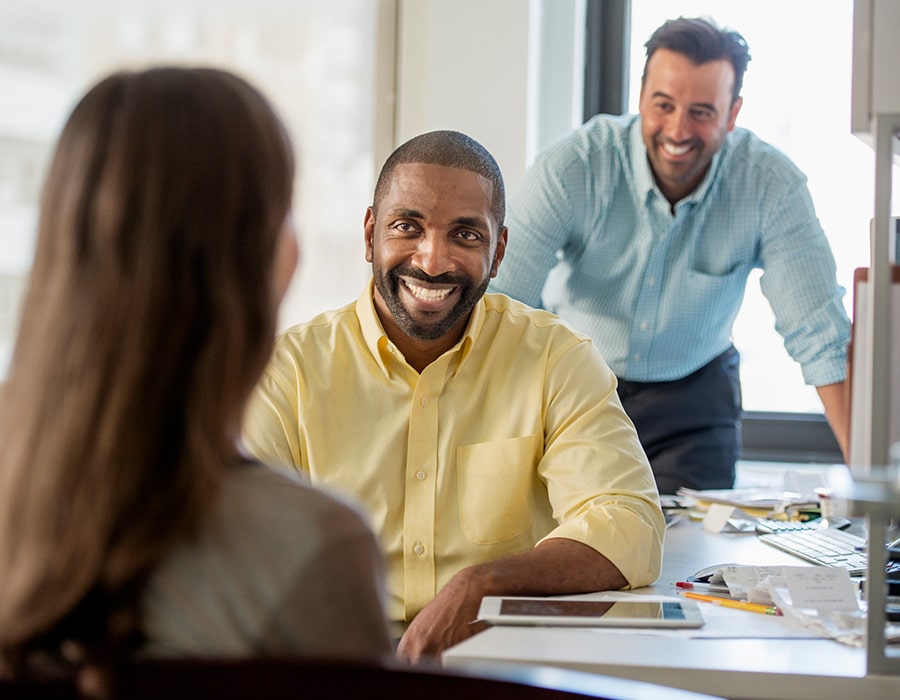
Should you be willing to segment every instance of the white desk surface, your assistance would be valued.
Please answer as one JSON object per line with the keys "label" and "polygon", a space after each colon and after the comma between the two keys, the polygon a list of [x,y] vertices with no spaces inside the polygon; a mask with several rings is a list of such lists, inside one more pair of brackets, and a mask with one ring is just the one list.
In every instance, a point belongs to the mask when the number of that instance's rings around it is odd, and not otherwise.
{"label": "white desk surface", "polygon": [[[849,646],[831,639],[806,637],[804,630],[789,620],[700,603],[708,623],[703,628],[690,631],[612,630],[536,627],[493,627],[443,652],[443,666],[450,668],[487,668],[493,663],[519,663],[562,667],[639,680],[740,700],[861,700],[900,697],[900,676],[866,676],[865,650]],[[803,561],[756,540],[753,534],[714,534],[704,531],[699,523],[685,520],[667,529],[662,573],[657,583],[634,592],[651,595],[676,595],[671,584],[708,565],[731,563],[763,565],[803,565]],[[736,629],[736,638],[723,638],[723,630]],[[703,638],[703,634],[719,636]]]}

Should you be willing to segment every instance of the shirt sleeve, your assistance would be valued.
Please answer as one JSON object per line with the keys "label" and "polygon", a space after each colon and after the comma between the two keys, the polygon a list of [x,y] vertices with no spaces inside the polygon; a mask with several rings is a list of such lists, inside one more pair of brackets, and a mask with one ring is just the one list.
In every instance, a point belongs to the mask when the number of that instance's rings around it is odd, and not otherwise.
{"label": "shirt sleeve", "polygon": [[811,197],[802,175],[798,174],[799,181],[788,187],[764,211],[760,256],[763,269],[760,286],[774,313],[776,330],[784,339],[785,348],[793,359],[800,364],[806,383],[817,386],[844,381],[847,369],[847,348],[850,337],[850,322],[842,301],[845,290],[836,283],[836,266],[828,241],[818,222]]}
{"label": "shirt sleeve", "polygon": [[606,556],[627,579],[629,587],[648,585],[659,577],[665,523],[651,469],[634,427],[621,405],[616,390],[616,379],[592,343],[585,339],[564,352],[550,367],[546,381],[545,451],[539,465],[539,474],[545,482],[558,526],[543,539],[561,537],[580,541]]}
{"label": "shirt sleeve", "polygon": [[249,452],[260,461],[278,468],[291,468],[304,471],[299,422],[299,407],[296,373],[290,373],[294,364],[284,348],[277,346],[271,363],[259,382],[249,402],[244,416],[243,441]]}
{"label": "shirt sleeve", "polygon": [[509,242],[497,276],[491,283],[490,291],[502,293],[537,308],[543,308],[542,292],[550,271],[558,264],[558,252],[567,246],[573,231],[573,211],[569,192],[585,189],[577,184],[584,180],[584,166],[573,159],[566,145],[562,144],[537,159],[525,175],[524,182],[511,202],[508,220]]}

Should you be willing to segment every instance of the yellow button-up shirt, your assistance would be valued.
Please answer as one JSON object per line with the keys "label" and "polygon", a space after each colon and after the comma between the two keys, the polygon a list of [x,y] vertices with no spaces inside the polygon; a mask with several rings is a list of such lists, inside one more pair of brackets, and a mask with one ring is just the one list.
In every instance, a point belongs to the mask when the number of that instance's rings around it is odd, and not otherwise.
{"label": "yellow button-up shirt", "polygon": [[462,340],[418,374],[386,336],[374,309],[371,281],[358,301],[289,329],[278,338],[274,356],[248,409],[244,438],[250,450],[266,463],[293,466],[320,486],[349,495],[363,506],[388,558],[388,615],[395,621],[410,621],[460,569],[528,549],[545,538],[568,538],[585,543],[609,558],[633,587],[652,583],[660,572],[664,522],[652,473],[635,431],[618,400],[615,378],[588,337],[575,332],[552,314],[525,306],[503,295],[487,294],[475,307]]}

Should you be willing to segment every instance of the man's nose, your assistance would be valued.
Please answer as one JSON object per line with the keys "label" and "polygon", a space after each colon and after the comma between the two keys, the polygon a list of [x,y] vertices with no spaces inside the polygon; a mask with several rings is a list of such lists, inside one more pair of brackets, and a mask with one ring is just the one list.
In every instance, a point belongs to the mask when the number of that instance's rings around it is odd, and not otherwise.
{"label": "man's nose", "polygon": [[454,267],[449,242],[445,236],[436,234],[427,234],[420,237],[413,261],[417,267],[430,276],[435,277],[447,272],[453,271]]}
{"label": "man's nose", "polygon": [[689,115],[686,110],[676,109],[667,116],[663,131],[664,135],[671,141],[678,143],[688,140],[692,135],[689,119]]}

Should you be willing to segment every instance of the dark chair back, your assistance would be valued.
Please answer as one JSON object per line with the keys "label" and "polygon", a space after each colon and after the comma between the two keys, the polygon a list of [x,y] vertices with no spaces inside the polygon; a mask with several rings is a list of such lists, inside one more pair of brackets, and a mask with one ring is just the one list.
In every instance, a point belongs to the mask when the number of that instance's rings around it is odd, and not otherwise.
{"label": "dark chair back", "polygon": [[390,661],[382,664],[339,661],[249,659],[228,661],[210,660],[155,661],[139,663],[126,668],[118,675],[115,697],[129,700],[155,700],[172,697],[209,698],[216,700],[270,700],[316,698],[357,698],[365,700],[401,700],[405,698],[421,698],[425,700],[586,700],[590,698],[608,700],[710,700],[710,696],[630,680],[554,668],[526,666],[503,666],[475,674],[426,666],[410,666]]}
{"label": "dark chair back", "polygon": [[[102,684],[101,696],[105,700],[166,700],[173,698],[224,700],[293,700],[320,699],[402,700],[409,698],[437,700],[715,700],[710,696],[631,680],[555,668],[519,665],[493,666],[488,670],[472,673],[427,666],[410,666],[391,660],[381,663],[370,663],[308,659],[179,659],[175,660],[145,660],[127,664],[115,670]],[[74,682],[0,681],[0,698],[21,698],[25,700],[85,700]]]}

